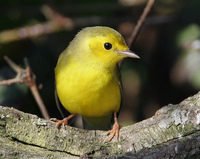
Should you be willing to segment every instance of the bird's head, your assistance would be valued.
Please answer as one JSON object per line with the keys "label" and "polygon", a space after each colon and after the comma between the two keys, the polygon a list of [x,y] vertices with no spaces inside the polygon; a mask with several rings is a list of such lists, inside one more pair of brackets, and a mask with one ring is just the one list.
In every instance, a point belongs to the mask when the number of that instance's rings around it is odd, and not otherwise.
{"label": "bird's head", "polygon": [[79,58],[87,60],[87,62],[89,61],[105,66],[105,67],[116,66],[117,63],[124,58],[128,57],[135,58],[140,58],[134,52],[130,51],[123,38],[120,33],[119,33],[113,29],[106,27],[97,26],[95,27],[89,27],[85,28],[78,33],[73,41],[75,41],[75,43],[82,43],[77,46],[84,46],[79,48],[82,49],[78,51],[80,56],[79,57]]}

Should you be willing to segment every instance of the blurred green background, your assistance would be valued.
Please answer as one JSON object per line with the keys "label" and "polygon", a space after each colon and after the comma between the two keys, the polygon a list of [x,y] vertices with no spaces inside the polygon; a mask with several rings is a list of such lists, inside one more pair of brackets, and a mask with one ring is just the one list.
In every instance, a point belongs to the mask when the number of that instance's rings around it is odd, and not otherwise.
{"label": "blurred green background", "polygon": [[[137,40],[131,49],[138,54],[141,58],[140,60],[134,59],[126,59],[122,69],[122,79],[124,87],[125,97],[125,104],[119,116],[120,123],[125,125],[139,121],[152,116],[158,109],[167,104],[171,103],[176,104],[180,102],[184,99],[198,92],[200,88],[200,10],[200,0],[158,0],[155,4],[142,29]],[[50,0],[46,1],[36,0],[32,1],[18,0],[9,0],[5,1],[0,1],[0,80],[7,79],[15,77],[15,73],[7,64],[2,57],[6,55],[19,65],[24,67],[23,58],[28,57],[30,65],[37,78],[37,83],[43,86],[40,92],[42,97],[51,117],[61,118],[56,106],[54,98],[54,70],[59,54],[66,48],[68,44],[79,30],[84,27],[99,25],[112,27],[120,32],[124,37],[127,40],[133,31],[134,27],[142,12],[147,1],[145,0],[138,1],[122,0],[114,1],[98,0],[94,1],[90,0],[61,0],[57,1]],[[44,23],[49,20],[42,11],[43,6],[50,6],[60,14],[70,18],[74,21],[74,26],[70,29],[61,29],[57,31],[39,36],[8,42],[2,42],[4,37],[1,35],[6,31]],[[40,112],[34,99],[28,87],[23,84],[14,84],[10,86],[0,86],[0,105],[14,107],[23,111],[41,116]]]}

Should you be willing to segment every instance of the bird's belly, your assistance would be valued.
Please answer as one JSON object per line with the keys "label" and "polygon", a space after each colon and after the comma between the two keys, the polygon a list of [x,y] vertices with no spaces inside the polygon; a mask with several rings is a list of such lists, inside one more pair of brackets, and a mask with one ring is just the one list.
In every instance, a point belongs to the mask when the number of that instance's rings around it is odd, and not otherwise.
{"label": "bird's belly", "polygon": [[94,117],[106,116],[114,111],[118,112],[120,105],[121,101],[121,97],[120,88],[117,80],[106,74],[102,73],[95,74],[79,72],[80,73],[76,73],[70,74],[71,73],[61,75],[64,77],[57,77],[56,82],[57,88],[57,92],[60,100],[63,105],[70,113],[74,113],[79,114],[83,116]]}

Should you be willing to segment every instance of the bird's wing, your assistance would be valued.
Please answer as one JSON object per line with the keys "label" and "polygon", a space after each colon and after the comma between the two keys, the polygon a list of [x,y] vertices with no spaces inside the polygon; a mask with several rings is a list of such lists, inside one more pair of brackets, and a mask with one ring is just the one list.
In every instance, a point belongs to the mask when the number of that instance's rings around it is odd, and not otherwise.
{"label": "bird's wing", "polygon": [[[121,110],[124,104],[124,98],[123,87],[121,77],[120,69],[117,63],[117,73],[119,81],[118,85],[119,85],[121,95],[121,99],[120,108],[118,112],[117,113],[117,117],[118,117]],[[112,114],[111,124],[114,124],[114,111]]]}
{"label": "bird's wing", "polygon": [[121,95],[121,99],[120,108],[118,112],[117,113],[117,117],[118,117],[123,105],[124,105],[124,98],[123,87],[121,79],[121,75],[120,74],[119,84]]}
{"label": "bird's wing", "polygon": [[[56,105],[62,117],[63,118],[64,118],[70,115],[71,113],[66,110],[61,103],[58,97],[57,93],[56,84],[55,85],[55,92],[54,93],[55,97]],[[73,119],[70,119],[69,124],[70,126],[73,122],[74,120],[74,116]]]}
{"label": "bird's wing", "polygon": [[[121,101],[119,111],[117,113],[117,119],[119,115],[122,108],[124,104],[124,98],[123,87],[121,79],[121,77],[120,75],[119,84],[121,95]],[[112,113],[111,124],[114,124],[114,112]]]}
{"label": "bird's wing", "polygon": [[62,117],[63,119],[64,117],[64,115],[61,109],[61,105],[60,107],[61,104],[57,94],[56,83],[55,86],[55,92],[54,93],[55,97],[56,105]]}

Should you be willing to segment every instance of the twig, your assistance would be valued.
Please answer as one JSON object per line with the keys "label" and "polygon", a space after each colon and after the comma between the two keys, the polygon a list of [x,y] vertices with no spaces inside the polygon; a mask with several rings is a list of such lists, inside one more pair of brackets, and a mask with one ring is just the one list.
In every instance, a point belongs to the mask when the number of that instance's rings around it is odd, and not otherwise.
{"label": "twig", "polygon": [[155,0],[149,0],[145,8],[144,9],[144,10],[141,16],[140,17],[140,18],[137,23],[136,27],[135,27],[133,32],[129,39],[128,38],[128,42],[127,43],[130,48],[135,42],[139,33],[144,22],[148,14],[151,10],[151,9],[155,2]]}
{"label": "twig", "polygon": [[[127,42],[128,47],[131,48],[132,46],[135,42],[137,38],[137,36],[138,36],[142,26],[143,25],[146,18],[148,14],[151,10],[151,9],[155,2],[155,0],[149,0],[146,6],[143,11],[142,16],[141,14],[140,18],[137,23],[130,37]],[[123,60],[119,62],[119,65],[118,63],[120,70],[124,62],[124,60]]]}
{"label": "twig", "polygon": [[25,83],[30,89],[37,103],[42,114],[45,119],[49,119],[50,117],[42,99],[40,95],[36,84],[35,77],[35,76],[31,70],[30,66],[28,62],[28,60],[26,57],[24,60],[26,68],[24,69],[15,64],[13,61],[6,56],[4,58],[8,63],[13,70],[17,73],[16,77],[12,79],[1,81],[0,80],[0,85],[9,85],[15,83]]}
{"label": "twig", "polygon": [[65,17],[60,14],[56,12],[52,9],[47,6],[46,6],[42,8],[43,12],[47,12],[48,9],[48,13],[52,16],[46,17],[50,19],[50,20],[46,22],[37,24],[30,26],[23,27],[10,30],[7,30],[0,32],[0,44],[3,43],[7,43],[11,42],[28,38],[32,38],[47,34],[59,31],[65,29],[69,31],[73,29],[74,25],[74,24],[73,20],[67,17]]}
{"label": "twig", "polygon": [[0,81],[0,85],[10,85],[14,83],[23,83],[23,82],[20,78],[16,77],[15,78],[7,80]]}

